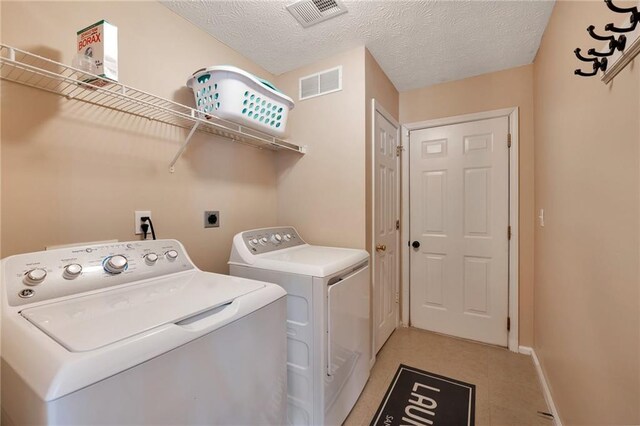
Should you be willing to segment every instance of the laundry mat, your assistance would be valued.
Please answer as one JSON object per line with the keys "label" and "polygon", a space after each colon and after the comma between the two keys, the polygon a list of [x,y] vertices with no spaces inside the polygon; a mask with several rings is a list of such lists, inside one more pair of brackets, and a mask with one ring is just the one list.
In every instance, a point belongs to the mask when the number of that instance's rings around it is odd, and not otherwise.
{"label": "laundry mat", "polygon": [[436,425],[459,426],[474,426],[475,408],[475,385],[424,371],[401,364],[398,369],[372,421],[370,426],[427,426]]}

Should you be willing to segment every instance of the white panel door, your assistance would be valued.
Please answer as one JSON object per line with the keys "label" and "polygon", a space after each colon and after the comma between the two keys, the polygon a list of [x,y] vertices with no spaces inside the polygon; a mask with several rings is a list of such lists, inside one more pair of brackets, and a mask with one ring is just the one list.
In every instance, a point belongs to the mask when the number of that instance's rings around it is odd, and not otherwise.
{"label": "white panel door", "polygon": [[400,204],[399,195],[400,184],[399,173],[399,158],[397,154],[397,148],[399,144],[399,134],[398,127],[385,118],[382,114],[376,111],[374,122],[375,133],[374,138],[374,215],[373,219],[374,227],[373,237],[374,249],[373,305],[375,334],[375,352],[377,353],[397,326],[398,320],[399,240],[399,232],[397,225]]}
{"label": "white panel door", "polygon": [[497,118],[414,131],[410,135],[410,233],[412,245],[410,260],[410,317],[412,325],[425,329],[507,347],[508,287],[508,270],[509,180],[508,117]]}

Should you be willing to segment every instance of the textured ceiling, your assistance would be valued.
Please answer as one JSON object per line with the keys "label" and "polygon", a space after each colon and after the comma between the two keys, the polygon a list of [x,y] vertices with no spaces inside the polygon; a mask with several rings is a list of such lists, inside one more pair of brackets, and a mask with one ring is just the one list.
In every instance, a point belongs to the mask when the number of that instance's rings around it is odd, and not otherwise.
{"label": "textured ceiling", "polygon": [[399,92],[531,63],[535,55],[553,7],[553,1],[445,1],[373,0],[343,1],[349,13],[304,29],[284,7],[294,1],[264,0],[199,0],[195,1],[175,0],[161,0],[166,6],[274,74],[278,74],[298,68],[358,46],[366,46],[395,85]]}

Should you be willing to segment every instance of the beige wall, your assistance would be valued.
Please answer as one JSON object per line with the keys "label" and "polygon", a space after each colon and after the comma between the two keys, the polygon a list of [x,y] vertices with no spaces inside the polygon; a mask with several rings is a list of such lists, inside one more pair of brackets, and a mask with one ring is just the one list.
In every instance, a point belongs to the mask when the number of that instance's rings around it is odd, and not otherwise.
{"label": "beige wall", "polygon": [[639,57],[607,86],[597,79],[573,76],[573,70],[581,64],[572,53],[574,48],[599,47],[584,30],[590,23],[600,29],[607,23],[622,17],[610,13],[602,2],[561,2],[556,5],[535,61],[534,75],[536,208],[545,208],[545,228],[535,227],[535,348],[548,379],[564,425],[605,424],[640,424],[640,339],[640,280],[638,266],[640,240],[639,177],[640,66]]}
{"label": "beige wall", "polygon": [[[133,234],[133,214],[136,209],[151,209],[158,237],[182,240],[197,265],[206,270],[225,272],[232,236],[243,229],[275,225],[277,213],[275,155],[271,152],[234,144],[225,139],[198,134],[171,175],[167,167],[188,131],[99,108],[2,81],[2,226],[1,230],[2,256],[41,249],[46,245],[109,239],[129,240],[139,238]],[[2,38],[4,42],[70,64],[75,53],[76,31],[103,18],[118,26],[120,81],[140,89],[188,104],[193,102],[190,90],[185,87],[186,78],[196,69],[213,64],[233,64],[270,79],[271,75],[156,2],[2,2]],[[203,213],[205,209],[221,210],[221,228],[203,229]]]}
{"label": "beige wall", "polygon": [[[385,73],[371,53],[365,48],[366,97],[368,110],[367,119],[371,119],[370,109],[371,103],[371,99],[374,99],[382,105],[395,119],[399,119],[399,92]],[[370,125],[367,130],[371,130]]]}
{"label": "beige wall", "polygon": [[409,123],[452,116],[519,106],[520,139],[519,144],[519,190],[520,194],[519,205],[520,212],[519,217],[520,232],[519,251],[520,268],[519,273],[519,333],[520,345],[531,346],[533,342],[533,283],[534,181],[533,128],[533,65],[516,68],[400,93],[400,119],[402,123]]}
{"label": "beige wall", "polygon": [[[365,248],[365,116],[365,67],[364,63],[365,49],[360,47],[319,62],[278,76],[275,81],[279,88],[295,97],[296,105],[289,118],[290,139],[298,144],[308,145],[308,153],[303,157],[287,153],[280,153],[277,158],[278,172],[278,222],[282,225],[294,225],[309,242],[315,244],[361,248]],[[298,81],[301,77],[338,66],[343,65],[343,90],[319,97],[298,101]]]}

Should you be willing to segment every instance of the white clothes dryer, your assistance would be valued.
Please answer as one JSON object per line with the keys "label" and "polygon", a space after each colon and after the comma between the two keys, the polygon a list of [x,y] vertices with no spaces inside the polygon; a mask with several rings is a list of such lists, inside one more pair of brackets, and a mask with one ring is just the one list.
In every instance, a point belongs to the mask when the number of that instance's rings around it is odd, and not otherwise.
{"label": "white clothes dryer", "polygon": [[277,283],[287,291],[287,320],[288,425],[339,425],[343,423],[362,391],[369,377],[371,352],[369,301],[369,254],[363,250],[307,245],[292,226],[251,230],[235,235],[229,262],[231,275]]}
{"label": "white clothes dryer", "polygon": [[12,256],[2,260],[1,288],[2,294],[2,425],[179,425],[282,425],[286,418],[286,366],[285,291],[277,285],[200,271],[190,260],[183,246],[176,240],[157,240],[72,247]]}

